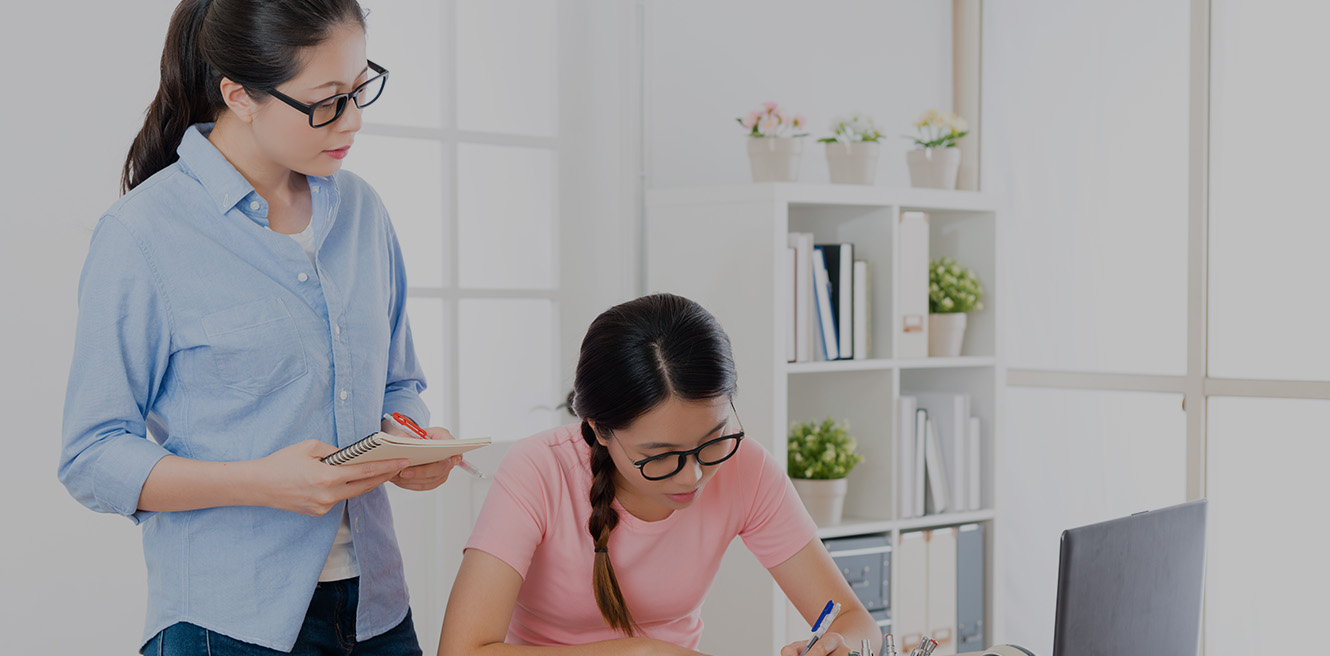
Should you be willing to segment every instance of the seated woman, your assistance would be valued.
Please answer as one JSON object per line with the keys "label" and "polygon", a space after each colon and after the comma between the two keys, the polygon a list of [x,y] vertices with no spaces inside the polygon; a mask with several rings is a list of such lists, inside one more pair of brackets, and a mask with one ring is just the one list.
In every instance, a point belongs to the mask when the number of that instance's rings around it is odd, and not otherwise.
{"label": "seated woman", "polygon": [[[696,654],[702,628],[700,609],[732,538],[739,535],[808,622],[814,622],[829,598],[843,604],[843,611],[809,655],[842,654],[865,638],[877,645],[881,634],[825,550],[780,463],[760,445],[746,439],[732,402],[738,380],[728,338],[712,315],[688,298],[662,294],[640,298],[609,309],[593,322],[582,344],[570,407],[582,420],[514,443],[498,471],[466,549],[445,613],[439,655],[547,653],[552,654]],[[802,641],[783,647],[781,656],[797,656],[805,646]]]}

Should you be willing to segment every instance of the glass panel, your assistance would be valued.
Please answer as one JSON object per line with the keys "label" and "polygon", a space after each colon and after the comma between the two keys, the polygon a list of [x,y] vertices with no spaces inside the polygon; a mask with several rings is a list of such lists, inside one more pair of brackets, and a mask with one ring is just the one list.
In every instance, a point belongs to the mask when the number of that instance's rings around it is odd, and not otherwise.
{"label": "glass panel", "polygon": [[1022,388],[1010,388],[1007,393],[1006,416],[997,456],[998,538],[1003,560],[1002,584],[1004,625],[996,627],[995,634],[1044,655],[1052,652],[1060,537],[1062,530],[1185,501],[1185,419],[1180,395]]}
{"label": "glass panel", "polygon": [[458,147],[458,242],[465,247],[460,249],[459,285],[464,288],[553,288],[558,286],[553,257],[557,251],[556,230],[555,157],[551,150],[466,144]]}
{"label": "glass panel", "polygon": [[1325,440],[1325,426],[1330,423],[1330,402],[1319,400],[1212,398],[1208,403],[1207,492],[1209,500],[1205,626],[1207,652],[1215,654],[1239,654],[1269,651],[1272,637],[1289,633],[1290,627],[1318,627],[1324,621],[1326,583],[1330,582],[1330,561],[1326,557],[1324,466],[1330,459],[1330,440]]}
{"label": "glass panel", "polygon": [[359,134],[352,148],[348,168],[365,178],[376,190],[389,213],[403,251],[409,286],[417,287],[436,287],[444,285],[449,254],[444,243],[444,202],[447,186],[444,170],[443,144],[437,141]]}
{"label": "glass panel", "polygon": [[1212,12],[1210,223],[1209,374],[1216,377],[1330,380],[1330,349],[1318,347],[1330,318],[1330,306],[1322,300],[1319,285],[1330,228],[1324,207],[1325,152],[1330,149],[1330,134],[1302,117],[1307,110],[1314,113],[1330,104],[1330,86],[1310,81],[1324,78],[1324,62],[1330,61],[1330,42],[1323,37],[1323,26],[1330,22],[1330,4],[1281,0],[1253,3],[1214,0]]}
{"label": "glass panel", "polygon": [[415,350],[426,376],[427,387],[422,396],[431,414],[431,425],[451,428],[456,425],[447,414],[448,406],[445,392],[450,386],[450,371],[446,346],[448,340],[444,301],[438,298],[418,297],[409,297],[407,306]]}
{"label": "glass panel", "polygon": [[434,0],[363,0],[360,5],[367,11],[367,57],[389,70],[390,74],[383,98],[366,110],[365,118],[367,122],[439,128],[443,126],[444,62],[444,41],[442,29],[441,3]]}
{"label": "glass panel", "polygon": [[495,132],[554,137],[558,130],[557,7],[554,0],[458,0],[457,5],[457,41],[458,63],[457,80],[458,128],[465,131]]}
{"label": "glass panel", "polygon": [[1021,368],[1182,375],[1186,368],[1187,249],[1189,4],[1134,0],[1104,4],[1036,0],[985,6],[983,187],[1009,200],[1003,218],[1006,267],[1004,315],[1010,367]]}
{"label": "glass panel", "polygon": [[463,299],[460,303],[459,353],[460,365],[460,437],[490,436],[496,441],[509,441],[523,438],[556,425],[561,419],[555,408],[567,395],[556,388],[557,354],[554,303],[545,300]]}

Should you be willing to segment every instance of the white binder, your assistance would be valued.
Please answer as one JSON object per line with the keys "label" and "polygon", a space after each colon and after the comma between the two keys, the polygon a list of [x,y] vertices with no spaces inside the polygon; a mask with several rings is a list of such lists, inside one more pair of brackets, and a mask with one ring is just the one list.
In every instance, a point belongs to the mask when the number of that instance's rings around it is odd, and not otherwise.
{"label": "white binder", "polygon": [[897,599],[894,605],[893,629],[899,653],[906,654],[920,644],[927,631],[928,588],[928,542],[923,532],[901,533],[899,547],[897,551],[897,576],[896,589]]}
{"label": "white binder", "polygon": [[938,644],[932,656],[952,656],[956,654],[957,636],[957,528],[950,527],[931,531],[928,540],[928,575],[927,632]]}
{"label": "white binder", "polygon": [[896,355],[900,358],[922,358],[928,356],[928,287],[929,253],[929,220],[927,214],[922,212],[907,211],[900,213],[898,236],[898,315],[895,329]]}
{"label": "white binder", "polygon": [[813,349],[815,337],[813,309],[812,253],[813,233],[789,233],[787,245],[796,249],[796,269],[794,287],[794,293],[796,333],[796,362],[808,362],[814,360]]}

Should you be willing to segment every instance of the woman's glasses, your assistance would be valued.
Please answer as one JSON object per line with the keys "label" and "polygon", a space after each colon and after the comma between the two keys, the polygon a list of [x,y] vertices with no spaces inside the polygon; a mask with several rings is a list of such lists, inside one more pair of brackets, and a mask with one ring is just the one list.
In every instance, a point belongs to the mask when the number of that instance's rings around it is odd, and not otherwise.
{"label": "woman's glasses", "polygon": [[[647,480],[655,481],[667,479],[682,471],[686,465],[688,456],[694,456],[700,465],[709,466],[718,465],[731,457],[736,453],[745,434],[736,412],[734,417],[740,428],[737,433],[722,436],[706,442],[691,450],[670,452],[660,454],[636,461],[632,463]],[[612,437],[617,441],[613,431],[609,430]]]}
{"label": "woman's glasses", "polygon": [[351,102],[363,109],[377,100],[383,91],[389,71],[371,61],[367,61],[368,67],[376,74],[348,93],[338,94],[308,105],[292,98],[274,89],[268,89],[267,92],[283,102],[307,115],[312,128],[320,128],[337,121]]}

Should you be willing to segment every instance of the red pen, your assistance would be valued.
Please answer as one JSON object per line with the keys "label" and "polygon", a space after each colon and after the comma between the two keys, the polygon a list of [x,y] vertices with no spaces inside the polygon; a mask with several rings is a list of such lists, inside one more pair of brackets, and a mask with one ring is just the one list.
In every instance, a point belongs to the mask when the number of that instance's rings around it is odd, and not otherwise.
{"label": "red pen", "polygon": [[[421,439],[429,439],[426,431],[421,428],[410,418],[398,412],[394,412],[390,414],[384,414],[384,418],[392,421],[410,433]],[[464,471],[480,479],[486,478],[482,472],[466,461],[462,460],[458,467]]]}

